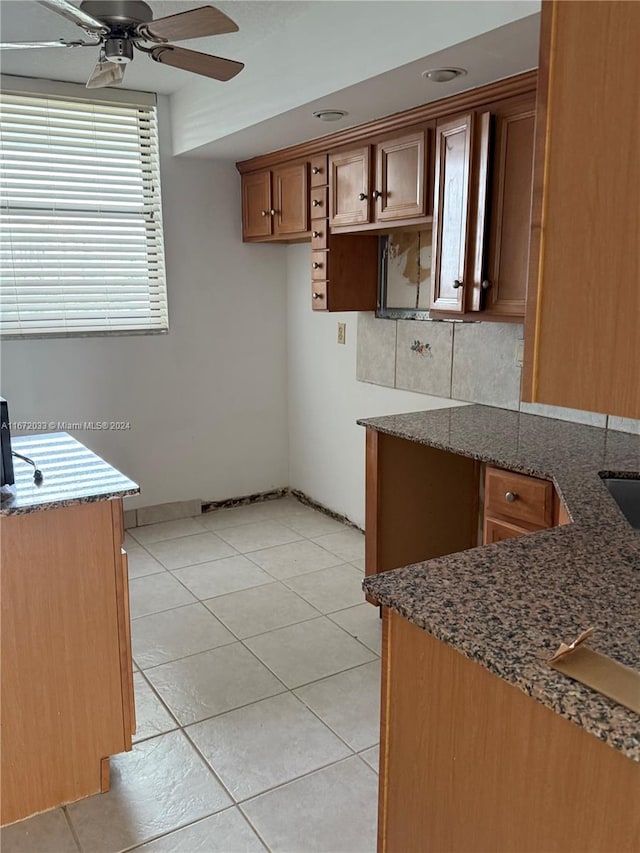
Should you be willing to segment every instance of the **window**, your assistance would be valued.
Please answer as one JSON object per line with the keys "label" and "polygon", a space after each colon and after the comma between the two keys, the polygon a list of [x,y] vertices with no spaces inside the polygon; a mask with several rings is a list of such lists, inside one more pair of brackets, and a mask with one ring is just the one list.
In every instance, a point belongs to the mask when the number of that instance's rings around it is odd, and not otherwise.
{"label": "window", "polygon": [[95,103],[73,98],[44,95],[2,93],[0,105],[0,331],[5,338],[146,330],[166,331],[168,323],[160,193],[156,106],[124,103]]}

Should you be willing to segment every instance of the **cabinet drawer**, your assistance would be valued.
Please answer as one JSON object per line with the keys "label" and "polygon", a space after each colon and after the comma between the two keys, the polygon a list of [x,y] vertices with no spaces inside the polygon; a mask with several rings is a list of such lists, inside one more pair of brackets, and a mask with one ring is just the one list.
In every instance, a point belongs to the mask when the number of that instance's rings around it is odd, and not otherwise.
{"label": "cabinet drawer", "polygon": [[312,189],[310,194],[311,200],[310,208],[311,212],[311,219],[326,218],[328,214],[327,205],[327,187],[317,188]]}
{"label": "cabinet drawer", "polygon": [[483,540],[483,544],[490,544],[499,542],[531,533],[531,530],[508,521],[486,517],[484,523]]}
{"label": "cabinet drawer", "polygon": [[328,281],[312,281],[312,309],[318,311],[323,310],[327,310],[327,297]]}
{"label": "cabinet drawer", "polygon": [[314,220],[311,235],[311,250],[326,249],[328,245],[328,221]]}
{"label": "cabinet drawer", "polygon": [[326,280],[328,276],[329,253],[326,251],[312,251],[311,258],[312,280]]}
{"label": "cabinet drawer", "polygon": [[319,155],[312,158],[310,162],[311,180],[311,187],[324,186],[328,184],[328,155]]}
{"label": "cabinet drawer", "polygon": [[552,484],[548,481],[494,468],[488,467],[486,471],[485,490],[485,510],[488,516],[500,516],[540,527],[551,527],[553,516],[553,502],[554,490]]}

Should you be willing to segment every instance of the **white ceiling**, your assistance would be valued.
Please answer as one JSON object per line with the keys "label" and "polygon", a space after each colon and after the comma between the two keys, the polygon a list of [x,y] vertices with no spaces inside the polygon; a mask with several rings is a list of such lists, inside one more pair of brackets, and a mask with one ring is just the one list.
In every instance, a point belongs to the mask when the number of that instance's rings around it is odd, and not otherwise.
{"label": "white ceiling", "polygon": [[[157,64],[139,54],[126,71],[125,88],[170,94],[174,153],[240,159],[355,124],[536,66],[540,0],[308,0],[214,0],[215,4],[238,23],[240,32],[186,42],[187,47],[245,62],[246,68],[232,81],[222,83]],[[95,49],[4,51],[0,57],[2,73],[84,83],[96,62]],[[82,31],[65,19],[29,0],[0,0],[0,37],[2,41],[41,40],[82,37]],[[423,81],[420,73],[425,67],[448,64],[469,68],[468,76],[441,86]],[[147,0],[155,18],[203,5],[197,0]],[[328,105],[349,111],[345,121],[324,125],[309,116],[313,110]]]}

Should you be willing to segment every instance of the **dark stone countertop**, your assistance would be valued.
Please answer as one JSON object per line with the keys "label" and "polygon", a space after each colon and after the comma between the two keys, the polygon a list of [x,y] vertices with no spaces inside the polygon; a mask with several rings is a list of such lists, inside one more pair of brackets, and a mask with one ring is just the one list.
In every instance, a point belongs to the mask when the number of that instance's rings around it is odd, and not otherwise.
{"label": "dark stone countertop", "polygon": [[572,642],[586,627],[596,627],[589,646],[630,667],[640,670],[640,532],[630,526],[598,475],[604,473],[640,474],[640,436],[477,405],[360,420],[361,426],[486,462],[506,469],[552,480],[564,501],[573,523],[434,559],[365,579],[365,591],[442,641],[636,761],[640,761],[640,715],[550,668],[547,662],[561,641]]}
{"label": "dark stone countertop", "polygon": [[12,437],[11,444],[14,451],[33,459],[45,476],[40,487],[34,483],[33,466],[13,457],[15,484],[8,498],[3,497],[0,507],[0,515],[21,514],[58,508],[75,504],[106,500],[139,493],[138,486],[67,433],[63,432],[30,436]]}

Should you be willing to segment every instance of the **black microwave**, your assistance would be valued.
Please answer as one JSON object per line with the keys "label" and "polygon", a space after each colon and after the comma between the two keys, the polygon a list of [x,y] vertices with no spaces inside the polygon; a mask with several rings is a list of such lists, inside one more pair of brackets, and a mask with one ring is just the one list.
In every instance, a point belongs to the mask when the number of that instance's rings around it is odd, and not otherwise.
{"label": "black microwave", "polygon": [[0,457],[1,475],[1,486],[14,485],[14,475],[11,448],[10,427],[7,401],[0,396],[0,433],[1,453]]}

